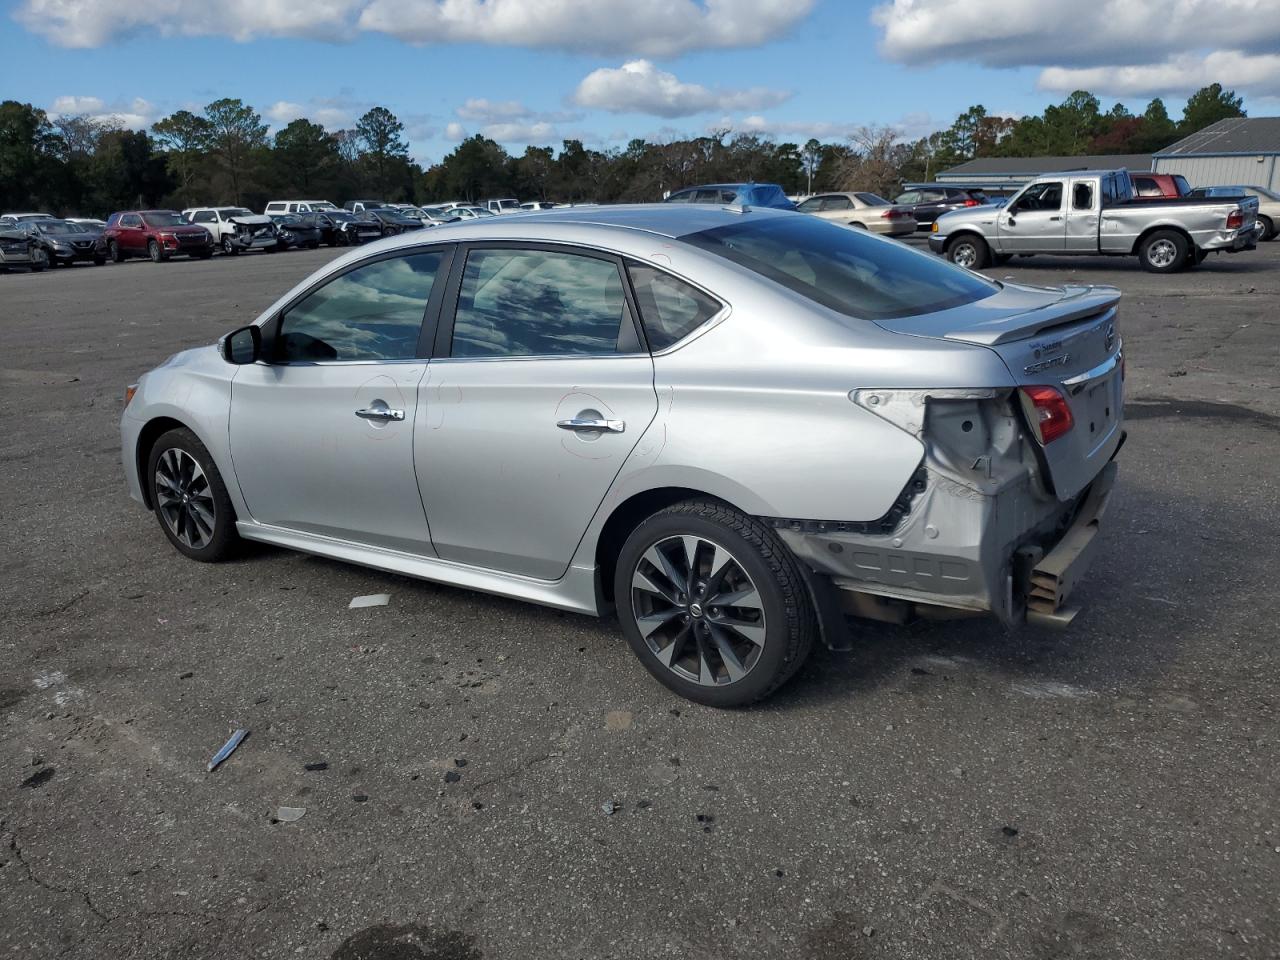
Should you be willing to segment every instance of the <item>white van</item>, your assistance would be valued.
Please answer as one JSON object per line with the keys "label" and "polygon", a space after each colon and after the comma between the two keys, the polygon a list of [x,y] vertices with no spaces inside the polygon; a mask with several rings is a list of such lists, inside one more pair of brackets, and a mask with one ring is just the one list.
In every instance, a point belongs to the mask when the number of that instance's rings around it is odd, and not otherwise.
{"label": "white van", "polygon": [[328,210],[338,210],[337,206],[327,200],[297,200],[293,201],[273,201],[268,203],[264,211],[264,215],[268,216],[275,214],[294,213],[298,214],[318,212]]}

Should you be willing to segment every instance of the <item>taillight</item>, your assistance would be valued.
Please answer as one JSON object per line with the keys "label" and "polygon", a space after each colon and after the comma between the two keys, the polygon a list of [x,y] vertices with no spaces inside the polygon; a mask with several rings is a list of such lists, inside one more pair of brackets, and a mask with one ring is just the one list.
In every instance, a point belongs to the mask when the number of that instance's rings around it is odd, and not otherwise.
{"label": "taillight", "polygon": [[1242,227],[1244,218],[1243,212],[1237,209],[1228,215],[1226,222],[1227,229],[1238,229]]}
{"label": "taillight", "polygon": [[1057,388],[1050,386],[1028,386],[1020,388],[1020,397],[1024,412],[1038,442],[1044,446],[1070,431],[1073,426],[1073,416],[1064,396]]}
{"label": "taillight", "polygon": [[964,207],[975,207],[981,205],[979,201],[973,198],[965,199]]}

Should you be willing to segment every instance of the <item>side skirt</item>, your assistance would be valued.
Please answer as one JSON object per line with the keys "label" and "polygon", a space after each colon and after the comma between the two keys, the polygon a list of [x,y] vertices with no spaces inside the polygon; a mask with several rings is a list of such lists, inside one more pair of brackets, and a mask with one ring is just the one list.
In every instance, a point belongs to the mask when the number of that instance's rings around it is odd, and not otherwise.
{"label": "side skirt", "polygon": [[444,560],[423,557],[392,550],[251,522],[237,521],[237,532],[243,538],[411,577],[530,602],[576,613],[597,615],[596,569],[573,566],[557,581],[545,581],[492,571]]}

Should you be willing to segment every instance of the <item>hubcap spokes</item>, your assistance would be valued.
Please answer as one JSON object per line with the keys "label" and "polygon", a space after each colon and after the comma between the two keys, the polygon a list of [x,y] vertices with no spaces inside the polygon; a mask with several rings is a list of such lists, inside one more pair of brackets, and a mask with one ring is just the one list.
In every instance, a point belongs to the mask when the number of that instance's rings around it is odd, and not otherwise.
{"label": "hubcap spokes", "polygon": [[970,245],[962,245],[957,248],[955,262],[960,265],[967,268],[972,267],[976,260],[976,252]]}
{"label": "hubcap spokes", "polygon": [[734,683],[746,676],[759,660],[766,638],[765,617],[762,598],[742,565],[724,548],[700,536],[673,536],[653,544],[641,557],[632,576],[632,609],[642,637],[659,662],[685,680],[711,686]]}
{"label": "hubcap spokes", "polygon": [[201,549],[211,540],[216,520],[216,510],[209,483],[198,462],[184,450],[172,448],[163,453],[157,463],[155,474],[155,491],[158,509],[168,528],[181,542],[194,549]]}
{"label": "hubcap spokes", "polygon": [[1149,256],[1152,263],[1158,266],[1167,266],[1173,262],[1176,254],[1176,249],[1171,241],[1165,240],[1161,240],[1152,245]]}

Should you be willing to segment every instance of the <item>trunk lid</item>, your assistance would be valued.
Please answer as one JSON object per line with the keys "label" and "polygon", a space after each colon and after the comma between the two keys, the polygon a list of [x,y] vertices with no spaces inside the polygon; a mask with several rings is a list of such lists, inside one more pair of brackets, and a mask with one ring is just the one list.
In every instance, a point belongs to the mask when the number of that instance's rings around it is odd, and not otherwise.
{"label": "trunk lid", "polygon": [[996,351],[1019,386],[1052,386],[1062,394],[1073,417],[1072,429],[1043,446],[1044,461],[1056,495],[1066,502],[1081,492],[1108,463],[1122,440],[1123,390],[1117,308],[1121,292],[1111,287],[1069,286],[1049,289],[1007,283],[991,298],[926,315],[878,321],[879,325],[897,333],[958,341]]}

